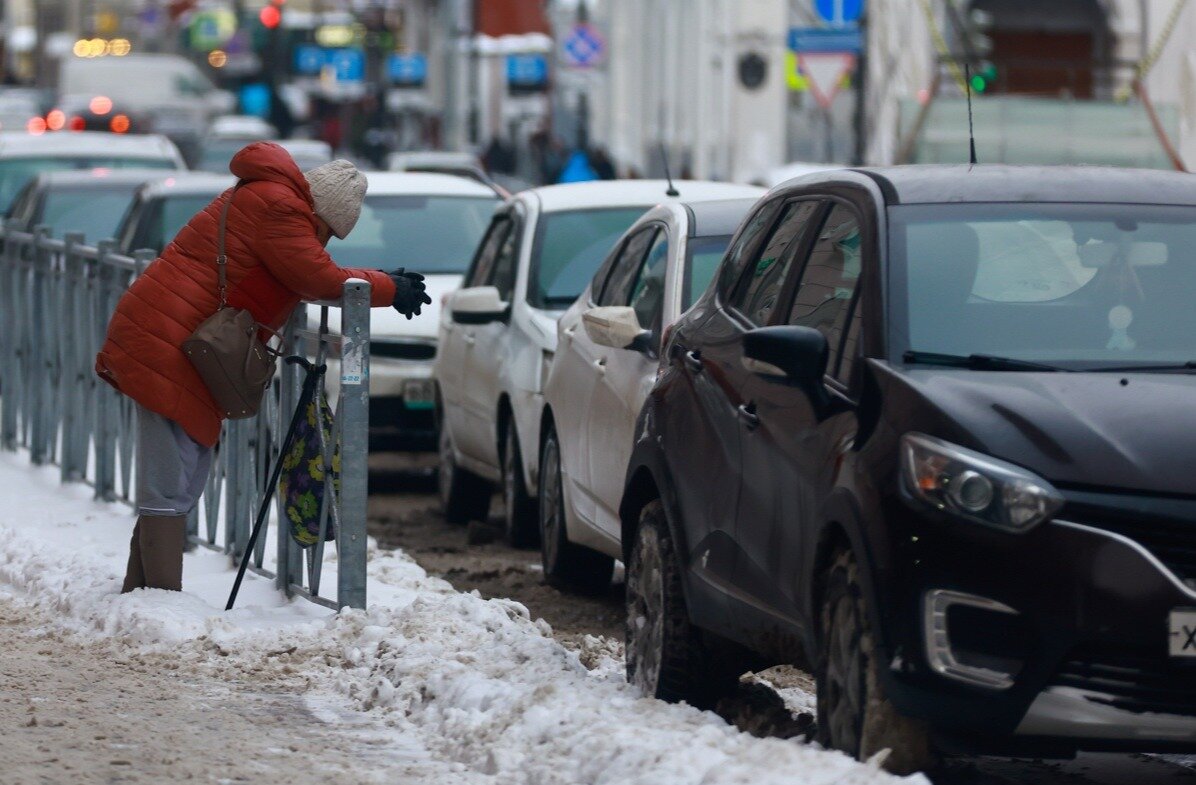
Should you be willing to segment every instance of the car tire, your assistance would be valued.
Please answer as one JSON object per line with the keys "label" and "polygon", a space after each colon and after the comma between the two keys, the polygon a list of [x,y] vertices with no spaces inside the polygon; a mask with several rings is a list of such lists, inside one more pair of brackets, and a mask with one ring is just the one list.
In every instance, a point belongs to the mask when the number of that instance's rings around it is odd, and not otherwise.
{"label": "car tire", "polygon": [[834,556],[824,576],[824,590],[819,616],[819,648],[816,665],[818,739],[825,747],[838,749],[861,760],[867,760],[883,750],[890,751],[883,764],[885,769],[895,774],[909,774],[927,769],[936,763],[927,727],[921,722],[900,714],[886,696],[880,674],[881,667],[869,621],[867,602],[860,580],[858,563],[850,550],[842,549]]}
{"label": "car tire", "polygon": [[492,492],[491,485],[479,476],[457,466],[448,429],[442,422],[439,430],[438,445],[438,494],[445,519],[451,523],[463,524],[476,520],[485,521],[488,514]]}
{"label": "car tire", "polygon": [[612,576],[614,561],[611,557],[568,541],[566,527],[565,504],[560,463],[559,441],[554,428],[549,425],[545,434],[541,454],[538,514],[542,564],[546,583],[559,590],[589,594],[597,594],[608,588]]}
{"label": "car tire", "polygon": [[518,548],[534,547],[539,542],[539,532],[535,499],[528,494],[522,468],[522,456],[513,418],[508,423],[503,452],[502,471],[502,485],[504,505],[504,526],[506,539],[511,546]]}
{"label": "car tire", "polygon": [[681,564],[660,500],[654,500],[642,509],[629,556],[626,584],[626,679],[644,695],[674,702],[684,701],[700,708],[713,708],[719,700],[736,690],[737,677],[743,672],[734,662],[719,656],[706,646],[698,629],[692,625],[682,587]]}

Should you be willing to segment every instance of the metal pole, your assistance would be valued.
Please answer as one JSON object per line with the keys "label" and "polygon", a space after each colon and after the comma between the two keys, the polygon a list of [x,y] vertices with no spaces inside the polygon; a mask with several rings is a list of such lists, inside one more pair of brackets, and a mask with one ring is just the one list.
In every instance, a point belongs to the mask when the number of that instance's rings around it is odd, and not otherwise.
{"label": "metal pole", "polygon": [[342,465],[340,502],[340,526],[337,533],[338,570],[337,603],[340,607],[366,608],[366,568],[367,546],[366,524],[368,480],[369,352],[370,330],[369,316],[371,288],[369,282],[359,279],[349,279],[343,286],[341,336],[342,334],[340,396],[338,416],[342,423]]}

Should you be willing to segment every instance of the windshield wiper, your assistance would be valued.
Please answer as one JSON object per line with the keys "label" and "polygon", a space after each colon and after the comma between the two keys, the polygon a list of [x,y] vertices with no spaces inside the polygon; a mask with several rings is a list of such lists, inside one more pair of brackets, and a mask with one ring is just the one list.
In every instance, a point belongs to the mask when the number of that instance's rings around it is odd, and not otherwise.
{"label": "windshield wiper", "polygon": [[1196,360],[1181,363],[1132,365],[1118,366],[1094,366],[1083,370],[1091,372],[1146,372],[1185,371],[1196,370]]}
{"label": "windshield wiper", "polygon": [[985,354],[960,355],[909,350],[901,356],[904,362],[983,370],[1002,371],[1033,371],[1070,372],[1072,369],[1017,359]]}

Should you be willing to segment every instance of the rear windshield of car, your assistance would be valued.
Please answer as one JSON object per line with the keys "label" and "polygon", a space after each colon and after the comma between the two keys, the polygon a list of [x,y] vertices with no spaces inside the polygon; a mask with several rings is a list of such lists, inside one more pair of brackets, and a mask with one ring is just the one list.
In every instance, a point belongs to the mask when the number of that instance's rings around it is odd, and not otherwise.
{"label": "rear windshield of car", "polygon": [[1191,306],[1196,285],[1196,209],[1191,207],[1121,204],[1045,204],[1023,203],[908,206],[891,208],[890,288],[893,293],[891,343],[897,359],[907,350],[954,355],[985,354],[1082,369],[1187,363],[1196,359],[1196,309]]}
{"label": "rear windshield of car", "polygon": [[532,305],[544,308],[565,308],[577,298],[594,276],[598,268],[621,236],[649,207],[603,208],[567,211],[546,214],[539,223],[532,261],[532,284],[529,288],[528,299]]}
{"label": "rear windshield of car", "polygon": [[198,212],[206,207],[218,194],[209,195],[181,195],[162,199],[162,207],[159,216],[158,236],[154,238],[157,242],[155,249],[159,251],[172,241],[178,233]]}
{"label": "rear windshield of car", "polygon": [[714,276],[731,239],[730,234],[720,236],[694,237],[688,238],[687,249],[686,276],[684,282],[683,303],[682,310],[686,310],[705,292]]}
{"label": "rear windshield of car", "polygon": [[44,223],[49,225],[54,236],[61,237],[70,232],[81,232],[89,244],[114,237],[124,215],[131,203],[137,184],[72,189],[56,188],[48,191],[42,201],[35,223]]}
{"label": "rear windshield of car", "polygon": [[52,157],[29,157],[0,159],[0,213],[7,213],[14,199],[29,181],[42,172],[69,170],[142,168],[147,169],[176,169],[176,163],[170,159],[107,157],[98,156],[56,156]]}
{"label": "rear windshield of car", "polygon": [[463,274],[469,265],[475,250],[489,222],[498,198],[412,195],[367,195],[358,223],[345,239],[332,238],[327,248],[335,262],[344,267],[390,269],[403,267],[426,274]]}

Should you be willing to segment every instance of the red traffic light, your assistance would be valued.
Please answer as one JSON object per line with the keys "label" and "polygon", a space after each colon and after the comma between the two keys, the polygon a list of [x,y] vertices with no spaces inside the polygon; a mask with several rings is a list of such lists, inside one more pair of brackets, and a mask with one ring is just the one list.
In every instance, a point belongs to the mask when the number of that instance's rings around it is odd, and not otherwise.
{"label": "red traffic light", "polygon": [[281,13],[278,6],[273,3],[262,8],[259,15],[259,19],[262,25],[268,29],[273,29],[277,28],[281,20]]}

